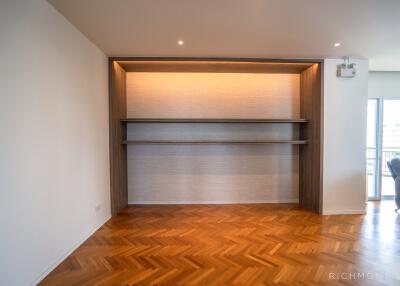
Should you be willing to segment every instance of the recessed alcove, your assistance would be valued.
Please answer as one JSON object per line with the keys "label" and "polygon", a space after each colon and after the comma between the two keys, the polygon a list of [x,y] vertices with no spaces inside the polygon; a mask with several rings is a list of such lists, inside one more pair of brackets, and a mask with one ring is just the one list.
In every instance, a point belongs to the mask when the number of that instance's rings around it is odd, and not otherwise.
{"label": "recessed alcove", "polygon": [[321,150],[322,123],[321,61],[245,59],[114,58],[110,60],[110,129],[112,196],[113,213],[130,203],[161,204],[190,203],[237,203],[298,202],[305,207],[317,212],[321,210]]}

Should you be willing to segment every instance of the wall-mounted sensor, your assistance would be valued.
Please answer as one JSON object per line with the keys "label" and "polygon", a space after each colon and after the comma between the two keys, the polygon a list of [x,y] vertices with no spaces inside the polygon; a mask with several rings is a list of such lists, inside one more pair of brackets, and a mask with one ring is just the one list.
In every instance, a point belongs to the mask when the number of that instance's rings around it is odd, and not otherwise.
{"label": "wall-mounted sensor", "polygon": [[337,77],[346,78],[352,78],[356,76],[356,67],[355,69],[356,64],[354,63],[350,63],[349,61],[349,57],[345,57],[343,58],[344,62],[342,64],[338,65],[337,66]]}

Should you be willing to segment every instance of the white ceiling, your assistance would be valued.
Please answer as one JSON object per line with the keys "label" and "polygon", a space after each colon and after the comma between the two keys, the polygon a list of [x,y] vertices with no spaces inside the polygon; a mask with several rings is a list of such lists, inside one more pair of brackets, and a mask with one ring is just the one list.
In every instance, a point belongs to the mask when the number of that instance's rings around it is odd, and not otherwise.
{"label": "white ceiling", "polygon": [[[350,56],[360,58],[370,58],[370,70],[400,70],[400,0],[49,0],[63,15],[109,56],[191,56],[246,57],[318,58]],[[182,40],[186,43],[182,46],[177,45],[177,40]],[[341,46],[337,48],[333,46],[335,42],[340,42]]]}

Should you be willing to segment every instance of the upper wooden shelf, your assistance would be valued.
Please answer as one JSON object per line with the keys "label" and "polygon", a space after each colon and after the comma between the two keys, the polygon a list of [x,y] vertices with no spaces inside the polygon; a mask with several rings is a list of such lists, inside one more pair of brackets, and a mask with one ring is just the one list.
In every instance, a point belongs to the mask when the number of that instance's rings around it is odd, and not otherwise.
{"label": "upper wooden shelf", "polygon": [[232,119],[226,118],[228,119],[213,119],[191,118],[162,118],[164,119],[158,118],[126,118],[121,120],[122,123],[305,123],[309,121],[306,119]]}

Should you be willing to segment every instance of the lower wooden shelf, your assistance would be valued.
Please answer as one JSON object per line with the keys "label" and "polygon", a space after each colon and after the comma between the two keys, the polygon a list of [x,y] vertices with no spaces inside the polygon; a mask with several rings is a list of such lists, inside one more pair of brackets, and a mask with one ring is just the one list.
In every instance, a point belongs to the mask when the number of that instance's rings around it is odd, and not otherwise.
{"label": "lower wooden shelf", "polygon": [[126,140],[121,143],[127,145],[145,145],[149,144],[156,145],[181,145],[185,144],[190,145],[209,145],[226,144],[230,145],[233,144],[246,144],[250,145],[255,144],[259,145],[266,144],[283,144],[302,145],[307,144],[307,140]]}

